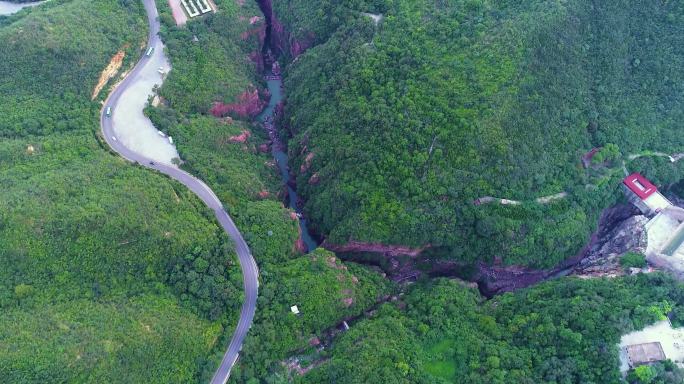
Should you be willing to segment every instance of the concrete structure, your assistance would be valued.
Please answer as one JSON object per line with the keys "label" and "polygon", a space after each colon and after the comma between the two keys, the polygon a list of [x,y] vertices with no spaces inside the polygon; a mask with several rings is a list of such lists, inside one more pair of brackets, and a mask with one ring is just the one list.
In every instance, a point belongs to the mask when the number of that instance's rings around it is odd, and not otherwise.
{"label": "concrete structure", "polygon": [[648,236],[648,243],[646,253],[647,259],[652,265],[669,270],[681,278],[684,278],[684,209],[676,206],[671,206],[662,210],[652,219],[646,224],[646,228]]}
{"label": "concrete structure", "polygon": [[168,0],[170,8],[172,9],[172,13],[177,25],[184,25],[190,17],[192,18],[212,12],[216,12],[216,7],[214,3],[208,0]]}
{"label": "concrete structure", "polygon": [[211,7],[206,0],[181,0],[182,5],[189,17],[195,17],[212,11]]}
{"label": "concrete structure", "polygon": [[629,201],[641,210],[644,215],[650,219],[645,226],[648,239],[646,253],[647,260],[653,265],[673,272],[680,277],[684,279],[684,209],[675,206],[657,190],[656,186],[640,174],[634,173],[623,179],[623,189]]}
{"label": "concrete structure", "polygon": [[661,210],[673,205],[668,199],[664,197],[650,181],[638,173],[633,173],[625,178],[623,181],[623,187],[628,200],[642,211],[646,216],[652,216],[661,211]]}
{"label": "concrete structure", "polygon": [[664,351],[660,342],[648,342],[650,343],[645,343],[626,346],[625,348],[630,368],[634,368],[638,366],[666,360],[666,357]]}

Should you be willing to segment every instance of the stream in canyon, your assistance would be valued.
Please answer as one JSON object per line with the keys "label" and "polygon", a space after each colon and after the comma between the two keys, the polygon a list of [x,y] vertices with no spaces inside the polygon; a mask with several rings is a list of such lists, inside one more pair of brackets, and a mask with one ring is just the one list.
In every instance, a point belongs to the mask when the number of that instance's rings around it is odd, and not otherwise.
{"label": "stream in canyon", "polygon": [[[336,252],[342,259],[379,268],[391,279],[398,282],[413,281],[423,278],[447,277],[463,279],[478,287],[481,293],[487,297],[537,284],[543,281],[569,275],[589,275],[587,265],[591,266],[590,270],[603,269],[612,271],[613,265],[597,268],[595,264],[600,264],[606,253],[622,253],[628,249],[622,244],[613,244],[613,230],[636,214],[631,207],[622,207],[604,210],[597,228],[582,250],[562,262],[554,268],[540,270],[521,266],[507,266],[481,262],[470,264],[452,260],[447,256],[448,252],[437,249],[430,249],[415,256],[400,256],[387,252]],[[296,211],[300,219],[301,237],[308,251],[315,249],[319,245],[308,229],[307,219],[303,218],[298,204],[299,200],[294,185],[289,167],[286,146],[279,138],[276,122],[282,112],[281,104],[284,99],[284,91],[276,56],[281,53],[277,43],[283,39],[274,32],[274,25],[278,23],[273,14],[271,0],[256,0],[265,17],[266,25],[263,44],[261,51],[270,98],[268,105],[258,117],[267,131],[272,144],[271,150],[288,193],[288,206]]]}
{"label": "stream in canyon", "polygon": [[282,81],[280,76],[268,71],[267,78],[268,89],[271,96],[268,104],[258,117],[267,131],[270,139],[272,143],[271,148],[271,152],[276,162],[281,177],[287,189],[288,203],[288,207],[296,211],[299,221],[301,232],[301,237],[306,247],[307,252],[313,251],[318,245],[309,231],[307,221],[302,215],[297,203],[298,199],[297,193],[290,183],[290,172],[288,164],[289,159],[286,152],[286,148],[279,138],[275,124],[276,110],[276,106],[283,101],[283,96]]}
{"label": "stream in canyon", "polygon": [[282,109],[276,107],[284,101],[284,91],[278,63],[274,57],[271,44],[273,15],[271,2],[267,0],[256,0],[265,17],[266,29],[261,53],[264,65],[264,75],[270,95],[269,103],[263,111],[257,117],[267,131],[271,142],[271,152],[276,162],[281,177],[287,189],[288,208],[294,209],[298,216],[301,233],[301,238],[308,253],[318,247],[318,243],[309,230],[307,221],[303,216],[298,204],[298,195],[292,185],[286,146],[279,137],[276,122],[277,113],[282,113]]}

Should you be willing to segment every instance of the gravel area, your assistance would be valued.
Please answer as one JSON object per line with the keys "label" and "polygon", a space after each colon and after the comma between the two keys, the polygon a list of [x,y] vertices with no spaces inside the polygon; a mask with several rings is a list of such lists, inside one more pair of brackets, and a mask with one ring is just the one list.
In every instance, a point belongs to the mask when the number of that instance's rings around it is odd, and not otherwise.
{"label": "gravel area", "polygon": [[180,157],[174,145],[170,143],[168,138],[161,136],[148,118],[142,112],[148,101],[148,97],[152,95],[154,86],[163,84],[163,76],[158,72],[158,68],[162,67],[164,72],[168,72],[170,65],[163,52],[164,44],[158,43],[155,48],[151,58],[146,64],[142,71],[137,75],[137,80],[123,94],[117,107],[113,112],[114,125],[117,138],[128,148],[156,161],[172,165],[172,159]]}

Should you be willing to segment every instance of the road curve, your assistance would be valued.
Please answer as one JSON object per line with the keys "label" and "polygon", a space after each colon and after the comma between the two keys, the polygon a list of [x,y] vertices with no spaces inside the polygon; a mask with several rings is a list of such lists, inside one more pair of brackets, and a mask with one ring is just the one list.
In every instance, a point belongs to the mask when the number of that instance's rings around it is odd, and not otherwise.
{"label": "road curve", "polygon": [[[186,172],[170,165],[156,162],[127,148],[117,139],[113,126],[113,119],[105,114],[107,107],[115,111],[120,98],[126,89],[135,83],[137,76],[150,58],[143,56],[127,76],[111,93],[106,100],[100,115],[100,123],[104,139],[111,148],[125,159],[162,173],[183,184],[199,197],[214,213],[219,223],[234,242],[242,271],[245,297],[241,310],[239,322],[219,367],[211,380],[211,384],[225,384],[236,361],[247,333],[251,326],[255,313],[258,290],[258,268],[245,241],[229,215],[216,195],[205,183]],[[142,0],[147,14],[149,26],[148,47],[156,46],[161,41],[158,33],[160,27],[156,5],[154,0]]]}

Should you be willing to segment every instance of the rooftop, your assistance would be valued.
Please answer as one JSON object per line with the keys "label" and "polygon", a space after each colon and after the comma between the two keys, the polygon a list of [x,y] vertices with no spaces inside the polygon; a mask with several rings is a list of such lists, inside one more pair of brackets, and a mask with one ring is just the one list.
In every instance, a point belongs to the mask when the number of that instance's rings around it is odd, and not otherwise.
{"label": "rooftop", "polygon": [[638,173],[633,173],[627,177],[622,181],[628,188],[640,198],[644,200],[656,192],[657,192],[657,188],[647,179]]}
{"label": "rooftop", "polygon": [[630,366],[635,367],[641,365],[648,364],[654,362],[666,360],[666,357],[660,342],[648,342],[650,343],[645,343],[626,346],[625,349],[626,350]]}

